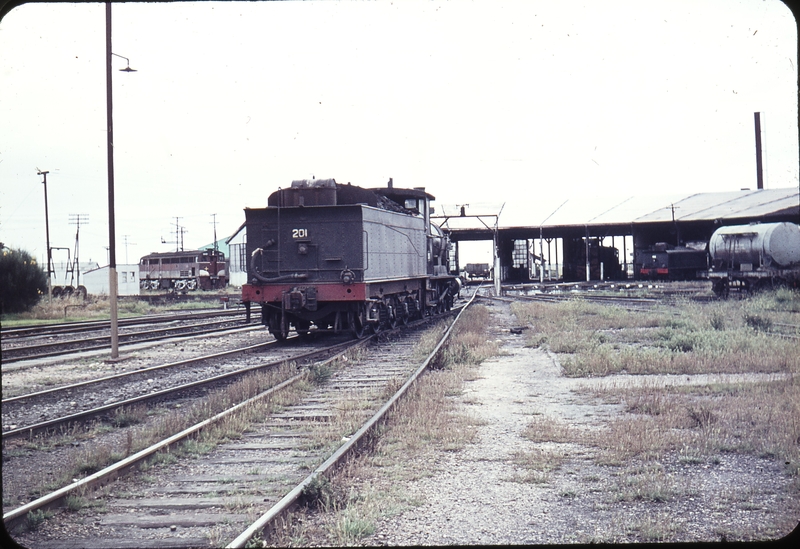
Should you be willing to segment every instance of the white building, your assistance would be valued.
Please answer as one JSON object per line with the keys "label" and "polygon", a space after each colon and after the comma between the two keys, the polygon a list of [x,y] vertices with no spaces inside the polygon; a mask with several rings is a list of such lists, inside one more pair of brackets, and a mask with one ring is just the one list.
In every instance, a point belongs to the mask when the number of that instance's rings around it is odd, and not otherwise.
{"label": "white building", "polygon": [[247,267],[246,238],[245,224],[243,223],[235,233],[225,241],[229,248],[229,284],[236,287],[240,287],[247,283]]}
{"label": "white building", "polygon": [[[117,268],[118,289],[117,293],[119,296],[140,295],[139,278],[139,268],[138,264],[119,264]],[[82,283],[86,288],[89,295],[109,295],[109,267],[105,266],[100,268],[92,269],[82,274]]]}

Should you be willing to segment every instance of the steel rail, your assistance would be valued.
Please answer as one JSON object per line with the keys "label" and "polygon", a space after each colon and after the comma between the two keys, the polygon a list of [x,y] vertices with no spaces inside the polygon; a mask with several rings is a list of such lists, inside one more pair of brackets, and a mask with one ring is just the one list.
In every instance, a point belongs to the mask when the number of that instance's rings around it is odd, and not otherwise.
{"label": "steel rail", "polygon": [[[297,355],[221,374],[215,376],[116,402],[70,415],[7,431],[2,433],[2,441],[8,440],[25,435],[32,435],[60,425],[101,415],[111,410],[151,400],[155,400],[171,394],[176,394],[205,385],[210,385],[226,379],[263,369],[273,367],[286,362],[309,358],[315,355],[333,351],[337,353],[339,348],[348,348],[353,346],[354,341],[348,341],[321,349],[318,349]],[[368,341],[369,337],[355,342]]]}
{"label": "steel rail", "polygon": [[233,355],[240,353],[244,353],[265,347],[274,345],[278,343],[276,340],[265,342],[239,348],[182,360],[115,374],[99,378],[43,390],[7,398],[1,401],[0,405],[4,405],[23,400],[88,386],[112,380],[134,375],[151,372],[172,367],[183,366]]}
{"label": "steel rail", "polygon": [[[309,372],[305,370],[251,398],[171,436],[80,480],[74,482],[4,514],[3,521],[8,529],[34,511],[54,507],[61,503],[71,494],[95,489],[121,476],[142,461],[155,453],[169,448],[186,438],[238,411],[267,397],[307,377]],[[350,349],[363,346],[378,336],[377,333],[359,340],[353,340],[335,345],[326,350],[342,347],[336,354],[322,361],[321,365],[328,364]]]}
{"label": "steel rail", "polygon": [[[157,452],[167,449],[188,437],[253,403],[257,402],[280,390],[306,378],[309,370],[306,370],[257,395],[218,414],[161,441],[97,472],[4,514],[3,521],[7,528],[11,527],[27,517],[29,513],[41,509],[51,508],[63,503],[68,496],[74,493],[82,493],[104,485],[122,476],[142,461]],[[350,340],[323,350],[317,350],[318,353],[332,350],[338,347],[345,347],[318,364],[323,365],[330,363],[350,349],[364,346],[387,332],[381,331],[359,340]],[[408,326],[422,325],[429,322],[432,318],[424,318]],[[290,357],[276,363],[299,358]],[[252,367],[248,370],[256,369],[259,367]]]}
{"label": "steel rail", "polygon": [[[185,333],[174,334],[170,332],[190,329],[201,325],[197,324],[187,327],[175,327],[128,334],[120,334],[119,338],[126,338],[125,345],[154,342],[181,336],[190,337],[240,330],[246,328],[258,329],[258,326],[244,326],[236,325],[225,328],[218,327],[209,329],[189,331]],[[4,358],[2,363],[11,363],[65,355],[74,351],[78,353],[95,350],[100,350],[108,348],[107,342],[111,336],[101,336],[82,340],[73,340],[65,342],[55,342],[36,346],[11,348],[5,349],[3,353],[8,353],[28,349],[74,345],[91,341],[104,342],[76,349],[71,349]],[[167,335],[146,337],[137,340],[137,336],[151,333],[159,333]],[[231,321],[225,320],[217,323],[225,323]]]}
{"label": "steel rail", "polygon": [[341,462],[352,451],[358,447],[362,441],[388,413],[402,397],[406,394],[408,390],[428,368],[431,362],[449,337],[461,316],[473,302],[477,294],[476,291],[468,302],[461,308],[456,317],[440,339],[435,348],[398,391],[352,436],[342,445],[322,464],[299,484],[286,494],[283,498],[229,544],[225,547],[229,549],[245,547],[252,537],[262,531],[277,518],[283,515],[302,496],[304,489],[318,477],[326,473]]}
{"label": "steel rail", "polygon": [[[70,333],[108,328],[111,322],[107,320],[90,320],[64,323],[44,324],[33,326],[24,326],[1,329],[0,333],[4,337],[17,338],[49,334]],[[175,314],[142,315],[134,317],[122,318],[118,321],[119,326],[130,326],[169,322],[179,320],[188,320],[206,318],[211,318],[219,316],[236,316],[243,315],[245,311],[233,310],[223,310],[212,312],[205,310],[201,312],[191,313],[182,312]]]}

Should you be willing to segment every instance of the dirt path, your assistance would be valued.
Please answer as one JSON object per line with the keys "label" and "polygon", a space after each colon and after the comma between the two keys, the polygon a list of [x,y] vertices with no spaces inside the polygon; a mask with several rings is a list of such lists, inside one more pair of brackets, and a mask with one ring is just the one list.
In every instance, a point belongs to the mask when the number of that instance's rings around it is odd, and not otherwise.
{"label": "dirt path", "polygon": [[[515,544],[662,540],[679,541],[776,538],[789,531],[774,528],[776,510],[798,518],[797,503],[790,500],[787,488],[790,481],[773,460],[733,454],[722,455],[718,463],[684,464],[676,460],[606,467],[594,463],[598,448],[571,442],[533,442],[522,433],[534,418],[566,425],[573,434],[598,429],[609,419],[622,413],[621,406],[598,403],[585,392],[586,380],[565,378],[554,356],[542,350],[524,347],[525,336],[510,333],[517,321],[505,303],[492,304],[493,336],[502,342],[502,355],[482,363],[479,378],[467,383],[462,398],[463,405],[481,424],[477,441],[458,452],[417,457],[429,462],[433,473],[404,487],[415,507],[379,522],[374,535],[361,541],[367,544],[388,545]],[[630,489],[620,494],[620,484],[634,490],[640,481],[644,490],[662,490],[665,499],[630,496]]]}

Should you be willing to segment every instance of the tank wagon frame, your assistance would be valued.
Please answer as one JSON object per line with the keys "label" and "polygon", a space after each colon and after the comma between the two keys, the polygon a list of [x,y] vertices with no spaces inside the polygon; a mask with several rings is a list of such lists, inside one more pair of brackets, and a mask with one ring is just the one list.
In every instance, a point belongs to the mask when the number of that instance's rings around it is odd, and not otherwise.
{"label": "tank wagon frame", "polygon": [[277,339],[285,339],[292,330],[305,335],[313,331],[349,332],[362,338],[368,330],[407,322],[412,319],[450,309],[460,288],[459,279],[447,272],[449,243],[438,227],[430,224],[432,196],[421,189],[401,189],[391,187],[371,189],[339,184],[331,179],[313,181],[299,180],[271,195],[266,208],[245,208],[246,248],[248,259],[248,283],[242,287],[242,300],[244,304],[258,303],[261,307],[262,321]]}

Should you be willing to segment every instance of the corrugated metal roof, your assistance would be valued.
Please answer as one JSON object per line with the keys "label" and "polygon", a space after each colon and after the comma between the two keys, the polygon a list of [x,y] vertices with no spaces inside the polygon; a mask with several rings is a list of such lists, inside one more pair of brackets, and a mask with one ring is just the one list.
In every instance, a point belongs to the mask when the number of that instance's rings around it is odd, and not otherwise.
{"label": "corrugated metal roof", "polygon": [[[763,190],[707,193],[692,195],[674,203],[676,220],[688,221],[759,217],[783,211],[793,206],[798,209],[798,189],[761,189]],[[635,219],[636,222],[650,222],[671,221],[672,217],[671,209],[650,212]]]}
{"label": "corrugated metal roof", "polygon": [[800,218],[800,191],[796,188],[784,188],[725,192],[703,193],[688,195],[638,196],[583,196],[571,197],[560,205],[551,200],[546,203],[538,201],[534,195],[528,200],[521,199],[507,204],[499,222],[500,228],[514,227],[565,226],[666,222],[672,221],[673,209],[676,221],[720,220],[742,218],[758,218],[778,214],[796,214]]}

